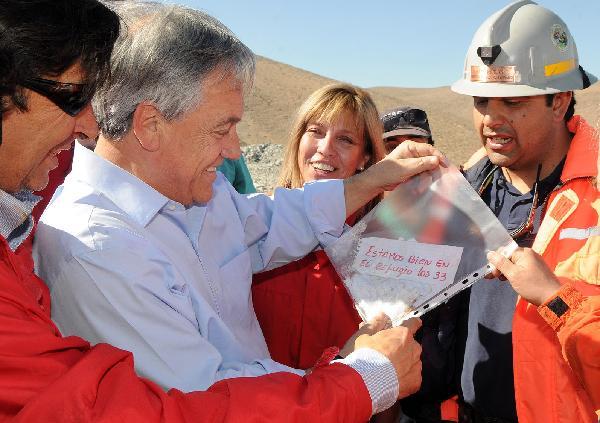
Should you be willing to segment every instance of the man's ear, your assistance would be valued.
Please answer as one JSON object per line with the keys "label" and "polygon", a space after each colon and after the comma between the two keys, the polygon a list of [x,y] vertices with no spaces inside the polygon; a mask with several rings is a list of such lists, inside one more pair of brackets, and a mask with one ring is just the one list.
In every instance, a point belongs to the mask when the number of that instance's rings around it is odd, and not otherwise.
{"label": "man's ear", "polygon": [[571,101],[573,94],[572,90],[567,92],[562,92],[556,93],[553,97],[552,107],[554,116],[556,121],[563,121],[566,113]]}
{"label": "man's ear", "polygon": [[133,115],[132,128],[138,142],[142,148],[148,151],[153,152],[157,151],[160,146],[160,138],[161,127],[164,119],[156,107],[150,103],[140,103],[136,108]]}

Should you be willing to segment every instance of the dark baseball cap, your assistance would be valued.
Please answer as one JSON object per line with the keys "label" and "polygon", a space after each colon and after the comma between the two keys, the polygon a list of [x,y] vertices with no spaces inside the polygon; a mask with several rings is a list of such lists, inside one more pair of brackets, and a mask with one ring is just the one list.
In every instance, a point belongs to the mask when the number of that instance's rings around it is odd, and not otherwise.
{"label": "dark baseball cap", "polygon": [[432,138],[431,132],[426,112],[418,108],[407,106],[403,106],[382,114],[381,118],[384,128],[383,139],[399,135],[409,135]]}

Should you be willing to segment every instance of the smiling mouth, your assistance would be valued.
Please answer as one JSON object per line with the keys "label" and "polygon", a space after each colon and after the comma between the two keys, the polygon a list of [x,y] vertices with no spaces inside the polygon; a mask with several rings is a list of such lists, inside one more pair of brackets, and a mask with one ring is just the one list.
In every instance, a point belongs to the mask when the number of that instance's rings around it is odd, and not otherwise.
{"label": "smiling mouth", "polygon": [[311,162],[310,164],[314,169],[327,172],[332,172],[337,169],[332,166],[328,164],[320,162]]}
{"label": "smiling mouth", "polygon": [[65,151],[70,149],[75,139],[73,138],[60,144],[53,149],[47,154],[50,156],[57,156],[60,152]]}

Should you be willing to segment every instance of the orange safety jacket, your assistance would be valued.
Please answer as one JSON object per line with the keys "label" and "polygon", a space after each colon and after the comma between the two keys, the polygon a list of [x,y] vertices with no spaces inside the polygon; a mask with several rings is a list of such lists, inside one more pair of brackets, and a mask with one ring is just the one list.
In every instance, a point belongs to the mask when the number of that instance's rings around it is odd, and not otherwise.
{"label": "orange safety jacket", "polygon": [[[598,311],[590,310],[589,306],[576,308],[570,312],[574,315],[564,320],[574,322],[557,327],[558,333],[541,315],[537,307],[519,297],[513,321],[513,360],[515,395],[518,418],[521,423],[550,423],[599,422],[596,412],[600,407],[600,331],[587,330],[584,336],[578,335],[579,324],[593,322],[598,327]],[[563,283],[569,283],[585,296],[600,295],[600,195],[596,185],[598,174],[598,132],[580,117],[575,115],[568,123],[568,130],[574,134],[561,176],[561,183],[550,195],[545,213],[533,246]]]}
{"label": "orange safety jacket", "polygon": [[[600,350],[600,339],[597,335],[600,331],[600,296],[584,296],[570,284],[566,283],[562,285],[561,289],[544,303],[538,310],[550,326],[557,331],[558,338],[561,345],[563,356],[577,377],[578,377],[596,409],[600,403],[600,355],[596,353]],[[558,295],[568,306],[568,311],[558,317],[549,305],[550,302],[555,301]]]}

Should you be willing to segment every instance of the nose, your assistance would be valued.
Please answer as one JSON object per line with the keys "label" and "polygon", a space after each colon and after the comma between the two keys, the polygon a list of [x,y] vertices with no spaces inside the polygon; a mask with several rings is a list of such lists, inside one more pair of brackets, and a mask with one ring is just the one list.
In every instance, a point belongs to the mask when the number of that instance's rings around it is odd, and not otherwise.
{"label": "nose", "polygon": [[331,131],[327,131],[322,138],[318,140],[317,151],[324,156],[332,156],[334,153],[334,145],[335,139]]}
{"label": "nose", "polygon": [[76,122],[74,131],[77,133],[81,133],[85,134],[88,138],[93,140],[97,137],[99,132],[99,128],[96,120],[93,114],[92,107],[89,103],[80,113],[75,116]]}
{"label": "nose", "polygon": [[502,111],[501,104],[498,100],[494,99],[490,99],[484,107],[479,111],[483,116],[482,122],[485,127],[492,128],[497,128],[503,124],[503,115]]}
{"label": "nose", "polygon": [[231,129],[231,133],[227,138],[223,146],[221,155],[225,158],[235,160],[239,159],[241,156],[241,149],[239,141],[239,137],[237,133],[237,129],[235,127]]}

